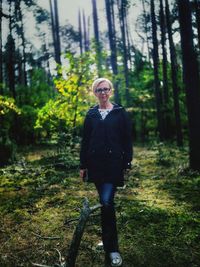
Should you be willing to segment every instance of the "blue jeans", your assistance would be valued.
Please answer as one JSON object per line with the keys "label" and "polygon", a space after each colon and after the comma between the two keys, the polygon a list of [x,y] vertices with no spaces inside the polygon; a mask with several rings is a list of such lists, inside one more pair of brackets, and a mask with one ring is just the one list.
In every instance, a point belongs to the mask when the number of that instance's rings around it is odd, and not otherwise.
{"label": "blue jeans", "polygon": [[114,203],[114,198],[116,190],[116,186],[111,183],[104,183],[100,185],[95,184],[99,195],[100,203],[102,204],[101,211],[101,217],[102,235],[102,239],[104,247],[105,252],[115,252],[119,250],[118,245],[118,240],[116,223],[116,219]]}

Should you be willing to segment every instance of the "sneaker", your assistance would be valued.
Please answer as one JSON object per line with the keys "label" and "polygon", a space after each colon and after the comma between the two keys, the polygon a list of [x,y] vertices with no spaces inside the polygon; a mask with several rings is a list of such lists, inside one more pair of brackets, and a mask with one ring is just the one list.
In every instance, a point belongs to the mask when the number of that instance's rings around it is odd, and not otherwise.
{"label": "sneaker", "polygon": [[114,266],[112,267],[117,266],[122,266],[122,258],[119,252],[112,252],[109,254],[111,266]]}

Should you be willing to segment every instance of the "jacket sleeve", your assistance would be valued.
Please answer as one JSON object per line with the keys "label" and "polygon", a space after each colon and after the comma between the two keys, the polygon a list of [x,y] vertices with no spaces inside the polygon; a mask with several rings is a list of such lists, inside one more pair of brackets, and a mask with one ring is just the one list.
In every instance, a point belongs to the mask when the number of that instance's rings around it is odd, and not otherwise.
{"label": "jacket sleeve", "polygon": [[91,134],[91,125],[90,120],[87,114],[86,117],[84,121],[83,129],[83,133],[82,138],[80,152],[80,169],[86,169],[87,167],[87,153],[89,145],[90,138]]}
{"label": "jacket sleeve", "polygon": [[131,162],[133,158],[133,150],[132,133],[132,127],[130,118],[128,114],[124,109],[123,112],[123,145],[124,151],[123,164],[124,169],[130,169],[131,167]]}

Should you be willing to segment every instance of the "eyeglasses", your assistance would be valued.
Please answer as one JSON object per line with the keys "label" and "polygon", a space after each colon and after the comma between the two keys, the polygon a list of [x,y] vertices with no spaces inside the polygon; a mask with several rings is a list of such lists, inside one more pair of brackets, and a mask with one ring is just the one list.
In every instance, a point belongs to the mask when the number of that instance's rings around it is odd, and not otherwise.
{"label": "eyeglasses", "polygon": [[105,92],[103,93],[108,93],[110,90],[110,88],[105,88],[107,87],[103,88],[99,88],[95,89],[95,92],[99,94]]}

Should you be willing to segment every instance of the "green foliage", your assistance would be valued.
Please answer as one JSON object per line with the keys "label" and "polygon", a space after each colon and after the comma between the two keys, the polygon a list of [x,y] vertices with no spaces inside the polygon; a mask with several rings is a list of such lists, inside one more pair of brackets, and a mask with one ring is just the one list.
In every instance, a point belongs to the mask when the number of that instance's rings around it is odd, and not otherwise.
{"label": "green foliage", "polygon": [[9,112],[13,112],[19,115],[21,113],[20,109],[16,106],[15,101],[13,98],[5,96],[0,95],[0,116],[2,116],[8,114]]}
{"label": "green foliage", "polygon": [[15,133],[15,137],[17,141],[18,144],[30,144],[30,143],[34,144],[37,139],[37,134],[35,130],[34,129],[35,122],[37,117],[37,110],[33,107],[29,105],[23,105],[21,108],[22,112],[20,117],[18,117],[17,121],[17,125],[14,126],[16,127],[12,127],[13,132]]}
{"label": "green foliage", "polygon": [[11,143],[11,141],[8,137],[5,139],[1,138],[0,141],[0,166],[3,166],[8,163],[15,159],[16,150],[16,146],[14,142],[12,141]]}
{"label": "green foliage", "polygon": [[38,113],[38,118],[36,122],[36,128],[42,128],[48,131],[54,132],[59,131],[64,129],[62,128],[75,129],[81,124],[83,120],[83,116],[86,111],[91,104],[93,99],[92,94],[90,88],[93,78],[95,74],[94,67],[94,58],[90,53],[86,53],[82,56],[75,56],[71,53],[67,53],[66,58],[68,62],[68,67],[60,67],[58,72],[59,76],[54,79],[54,83],[58,93],[57,94],[54,99],[50,99]]}
{"label": "green foliage", "polygon": [[30,84],[28,87],[21,85],[17,85],[16,91],[17,93],[16,103],[17,102],[19,106],[28,105],[36,109],[41,107],[54,95],[53,86],[48,83],[48,78],[46,72],[42,69],[34,69],[31,71]]}
{"label": "green foliage", "polygon": [[149,139],[153,136],[155,139],[156,119],[155,120],[156,111],[154,101],[155,96],[154,89],[154,79],[152,65],[143,58],[142,54],[137,51],[135,53],[135,63],[134,70],[130,74],[130,86],[131,84],[130,91],[130,103],[134,103],[131,109],[135,128],[135,132],[138,134],[135,137],[140,141],[144,142]]}
{"label": "green foliage", "polygon": [[0,95],[0,126],[1,124],[0,131],[0,166],[4,166],[3,165],[8,163],[10,160],[14,159],[16,150],[16,145],[14,141],[10,141],[12,140],[10,132],[13,121],[15,117],[18,118],[14,115],[20,115],[22,110],[18,108],[15,103],[15,100],[12,98]]}
{"label": "green foliage", "polygon": [[16,102],[20,108],[21,112],[20,116],[17,118],[16,122],[10,122],[10,127],[12,132],[11,132],[13,139],[15,139],[18,144],[26,144],[35,143],[39,136],[38,132],[34,128],[36,121],[37,115],[40,108],[52,97],[53,93],[53,88],[48,84],[47,79],[47,75],[43,69],[33,69],[31,72],[30,82],[29,86],[17,85],[16,90]]}
{"label": "green foliage", "polygon": [[[184,166],[187,159],[187,148],[180,150],[174,147],[161,146],[163,151],[167,156],[168,150],[172,152],[173,164],[168,166],[157,164],[157,144],[153,143],[153,148],[135,147],[135,162],[129,175],[129,179],[126,183],[126,188],[117,192],[115,200],[120,249],[125,267],[139,266],[150,267],[194,267],[199,266],[200,260],[199,250],[200,242],[199,238],[200,226],[199,210],[200,178],[198,173],[195,174],[179,166]],[[20,265],[23,260],[25,266],[30,266],[30,261],[53,266],[58,260],[54,252],[56,246],[63,256],[72,239],[72,235],[79,218],[83,198],[87,196],[92,206],[98,202],[95,186],[80,183],[77,169],[66,168],[63,160],[63,170],[59,164],[60,157],[55,148],[51,152],[57,155],[50,155],[50,151],[40,160],[28,162],[22,159],[17,163],[0,170],[0,214],[2,219],[1,224],[1,242],[0,251],[2,256],[0,262],[1,266],[10,266]],[[77,266],[88,267],[92,260],[92,266],[102,266],[104,262],[104,252],[95,248],[101,237],[100,213],[98,212],[90,217],[84,231],[77,259]],[[72,161],[77,162],[76,158],[66,152],[66,163]],[[65,145],[65,140],[70,138],[62,135],[59,143]],[[49,239],[43,237],[56,237],[60,239]],[[31,260],[27,262],[27,252]],[[36,150],[37,155],[41,152]]]}
{"label": "green foliage", "polygon": [[171,165],[173,161],[172,161],[174,156],[175,156],[172,149],[167,148],[167,146],[163,143],[158,143],[154,148],[156,151],[156,160],[157,164],[162,165],[160,166],[165,166],[167,167]]}

